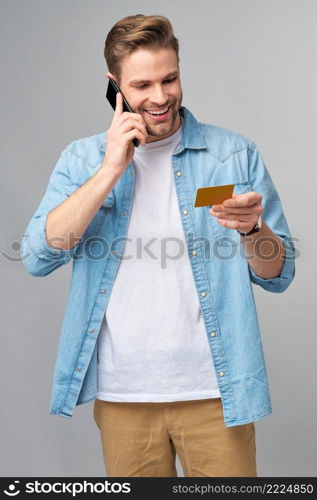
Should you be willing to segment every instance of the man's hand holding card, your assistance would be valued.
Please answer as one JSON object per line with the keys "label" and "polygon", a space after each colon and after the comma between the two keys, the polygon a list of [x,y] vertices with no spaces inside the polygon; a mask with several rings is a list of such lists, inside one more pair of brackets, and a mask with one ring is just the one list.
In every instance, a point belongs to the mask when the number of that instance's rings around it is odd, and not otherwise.
{"label": "man's hand holding card", "polygon": [[259,193],[252,191],[242,194],[233,194],[233,189],[234,185],[229,185],[201,188],[197,190],[195,206],[212,206],[208,212],[217,218],[218,223],[233,230],[237,230],[243,233],[248,233],[258,221],[263,212],[262,201],[262,197]]}

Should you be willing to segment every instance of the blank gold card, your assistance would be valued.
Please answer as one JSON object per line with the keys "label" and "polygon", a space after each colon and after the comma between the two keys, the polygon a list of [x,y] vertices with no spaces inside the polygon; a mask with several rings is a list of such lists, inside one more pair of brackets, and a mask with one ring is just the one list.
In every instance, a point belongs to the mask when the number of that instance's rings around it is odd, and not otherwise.
{"label": "blank gold card", "polygon": [[234,184],[230,184],[228,185],[224,185],[211,187],[199,188],[197,190],[195,203],[195,207],[207,206],[211,205],[220,204],[225,200],[231,198],[233,192]]}

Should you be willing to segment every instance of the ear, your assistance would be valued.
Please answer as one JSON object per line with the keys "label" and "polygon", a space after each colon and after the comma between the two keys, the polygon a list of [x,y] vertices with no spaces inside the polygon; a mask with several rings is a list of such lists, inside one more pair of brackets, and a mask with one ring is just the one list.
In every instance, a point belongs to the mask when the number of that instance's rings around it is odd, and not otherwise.
{"label": "ear", "polygon": [[114,75],[112,73],[108,72],[107,71],[106,76],[111,78],[116,81],[116,79]]}

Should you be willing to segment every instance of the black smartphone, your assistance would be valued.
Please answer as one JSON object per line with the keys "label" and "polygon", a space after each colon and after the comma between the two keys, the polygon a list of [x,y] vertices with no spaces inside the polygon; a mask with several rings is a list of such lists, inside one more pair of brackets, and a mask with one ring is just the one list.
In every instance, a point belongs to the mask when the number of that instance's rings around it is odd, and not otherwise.
{"label": "black smartphone", "polygon": [[[113,109],[115,110],[116,106],[116,95],[119,91],[122,95],[123,99],[123,111],[126,112],[133,112],[133,111],[124,96],[122,92],[115,81],[112,78],[108,77],[109,79],[107,91],[106,96]],[[135,146],[138,147],[140,143],[139,139],[135,138],[132,141]]]}

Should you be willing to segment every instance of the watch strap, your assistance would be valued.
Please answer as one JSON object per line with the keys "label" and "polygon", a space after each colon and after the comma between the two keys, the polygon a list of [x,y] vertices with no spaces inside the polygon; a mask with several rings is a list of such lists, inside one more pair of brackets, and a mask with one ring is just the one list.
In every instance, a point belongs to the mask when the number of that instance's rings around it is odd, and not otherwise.
{"label": "watch strap", "polygon": [[262,217],[260,216],[258,221],[248,233],[244,233],[237,230],[237,232],[243,236],[248,236],[253,234],[259,231],[261,231],[260,230],[262,226]]}

